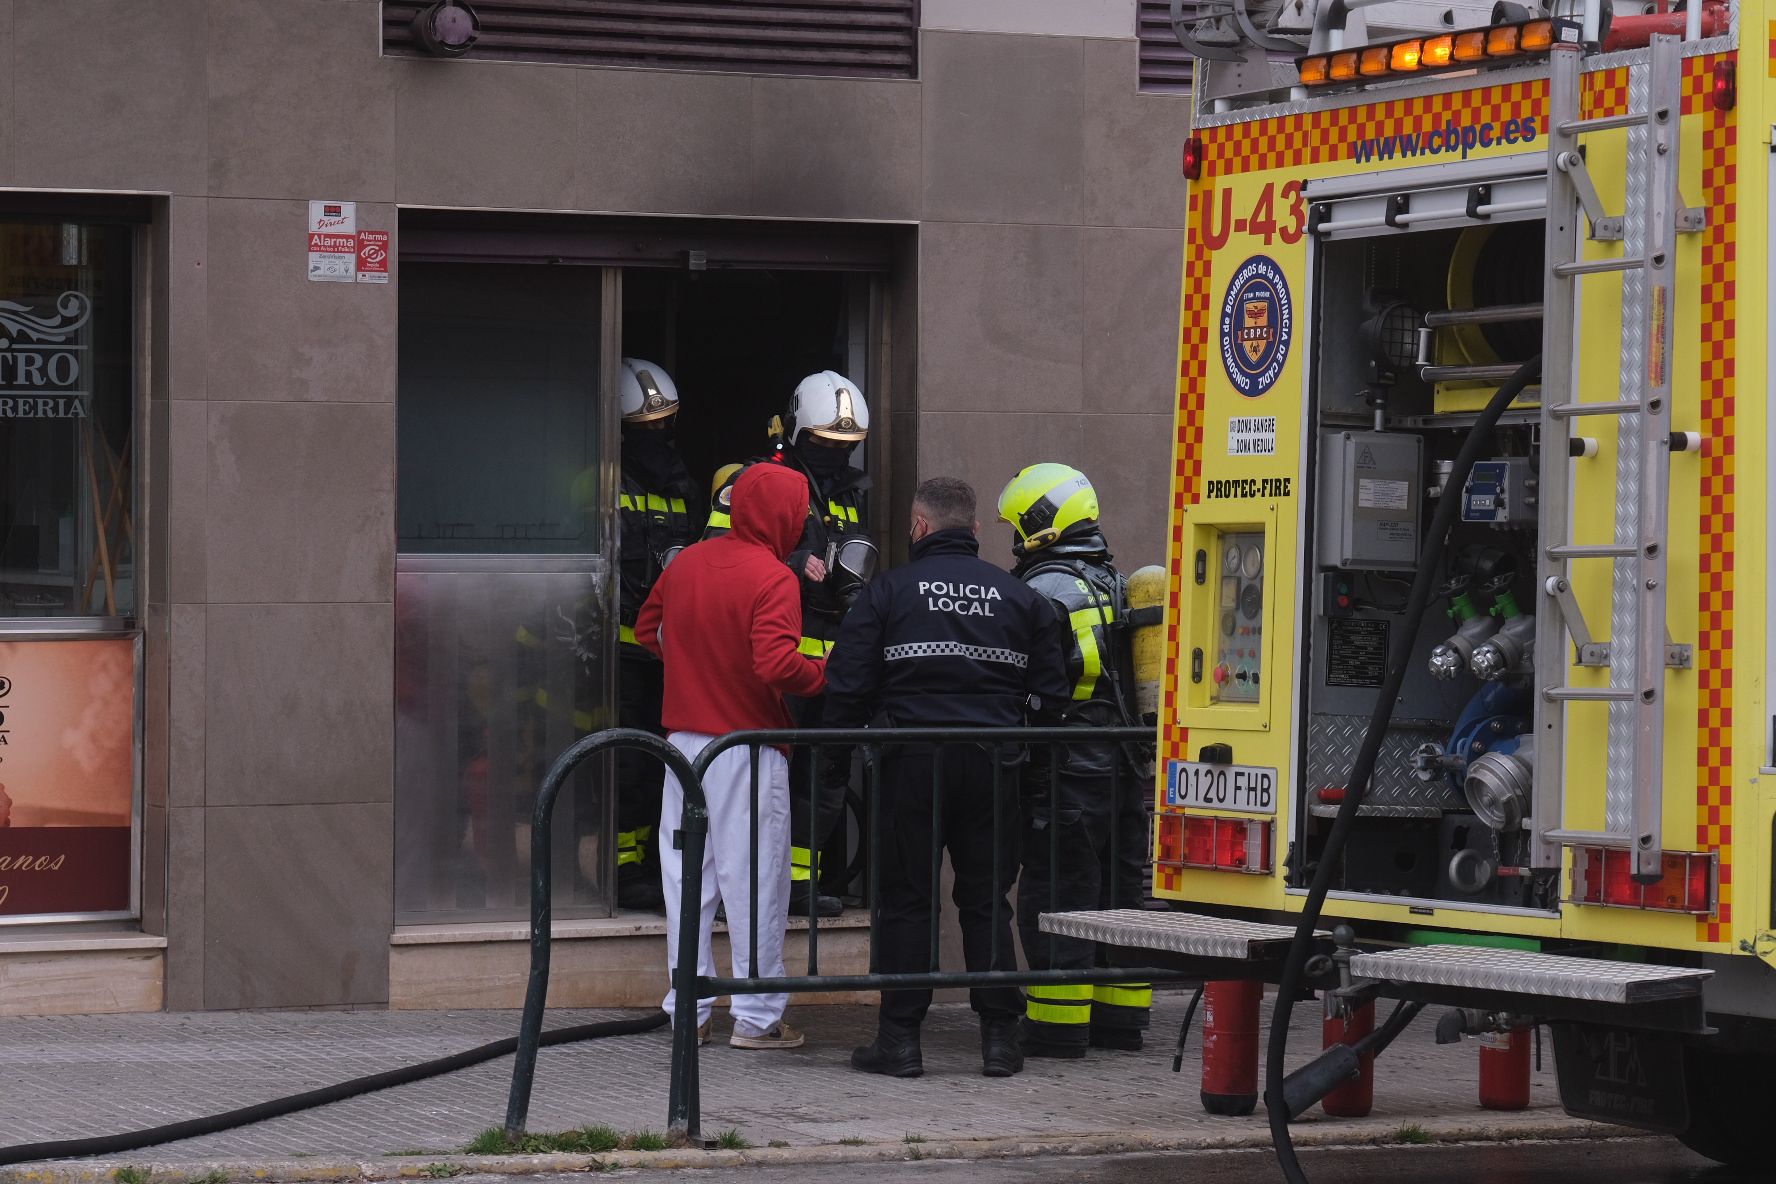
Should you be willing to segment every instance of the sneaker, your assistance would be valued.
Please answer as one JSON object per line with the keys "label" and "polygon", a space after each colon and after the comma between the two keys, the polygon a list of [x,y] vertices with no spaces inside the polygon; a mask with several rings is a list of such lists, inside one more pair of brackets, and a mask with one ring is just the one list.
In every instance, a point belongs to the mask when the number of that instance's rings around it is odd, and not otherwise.
{"label": "sneaker", "polygon": [[761,1035],[746,1035],[737,1025],[729,1041],[730,1047],[741,1049],[763,1050],[792,1049],[802,1047],[804,1043],[804,1035],[785,1022],[779,1021]]}

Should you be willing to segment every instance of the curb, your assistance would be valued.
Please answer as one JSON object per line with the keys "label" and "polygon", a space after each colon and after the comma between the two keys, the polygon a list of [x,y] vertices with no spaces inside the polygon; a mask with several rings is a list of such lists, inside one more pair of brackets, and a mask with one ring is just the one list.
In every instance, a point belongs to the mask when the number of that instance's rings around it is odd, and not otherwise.
{"label": "curb", "polygon": [[[522,1177],[618,1169],[685,1169],[753,1166],[838,1165],[937,1159],[974,1160],[1269,1148],[1269,1129],[1259,1120],[1247,1131],[1220,1135],[1180,1134],[1157,1130],[1070,1136],[1008,1136],[909,1143],[827,1144],[801,1147],[730,1150],[679,1149],[654,1152],[613,1152],[596,1155],[555,1153],[499,1156],[441,1154],[436,1157],[323,1158],[189,1161],[119,1160],[57,1161],[0,1169],[0,1184],[116,1184],[115,1172],[126,1162],[158,1184],[321,1184],[344,1182],[443,1179],[468,1174]],[[1625,1129],[1567,1117],[1527,1117],[1519,1121],[1492,1115],[1483,1121],[1466,1118],[1427,1119],[1413,1124],[1424,1135],[1409,1142],[1434,1144],[1607,1139],[1646,1137]],[[1295,1145],[1305,1148],[1366,1147],[1404,1144],[1398,1135],[1407,1122],[1366,1120],[1348,1124],[1299,1124],[1295,1132]]]}

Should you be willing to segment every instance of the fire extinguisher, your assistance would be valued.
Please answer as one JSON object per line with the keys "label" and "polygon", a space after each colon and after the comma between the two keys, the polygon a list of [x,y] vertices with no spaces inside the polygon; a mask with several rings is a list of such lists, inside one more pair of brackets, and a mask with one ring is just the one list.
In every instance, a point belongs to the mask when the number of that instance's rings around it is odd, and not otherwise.
{"label": "fire extinguisher", "polygon": [[1259,1011],[1263,987],[1257,981],[1218,981],[1204,984],[1201,1101],[1206,1112],[1220,1115],[1243,1116],[1253,1113],[1258,1099],[1259,1038]]}
{"label": "fire extinguisher", "polygon": [[1489,1110],[1510,1111],[1527,1109],[1530,1101],[1531,1036],[1530,1029],[1515,1028],[1500,1032],[1487,1032],[1479,1035],[1479,1102],[1481,1107]]}
{"label": "fire extinguisher", "polygon": [[[1359,1118],[1367,1116],[1373,1107],[1374,1055],[1366,1053],[1359,1056],[1360,1074],[1327,1094],[1322,1101],[1322,1109],[1329,1116]],[[1365,1002],[1352,1011],[1348,1020],[1340,1013],[1336,996],[1326,991],[1323,1024],[1323,1048],[1329,1049],[1338,1044],[1354,1044],[1375,1030],[1375,1005],[1373,1000]]]}

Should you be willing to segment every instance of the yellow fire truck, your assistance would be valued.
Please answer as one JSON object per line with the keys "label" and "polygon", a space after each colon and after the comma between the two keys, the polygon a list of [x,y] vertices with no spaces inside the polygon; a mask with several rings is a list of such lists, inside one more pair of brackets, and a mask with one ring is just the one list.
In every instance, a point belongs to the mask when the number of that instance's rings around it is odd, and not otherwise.
{"label": "yellow fire truck", "polygon": [[1674,1133],[1723,1162],[1764,1154],[1762,1124],[1776,1107],[1776,904],[1772,894],[1772,649],[1769,315],[1772,125],[1776,112],[1776,6],[1569,0],[1539,6],[1321,0],[1217,0],[1174,15],[1197,60],[1197,115],[1183,159],[1190,185],[1183,276],[1153,887],[1174,913],[1047,917],[1048,928],[1224,971],[1243,961],[1286,989],[1456,1005],[1472,1031],[1552,1023],[1563,1101],[1572,1113]]}

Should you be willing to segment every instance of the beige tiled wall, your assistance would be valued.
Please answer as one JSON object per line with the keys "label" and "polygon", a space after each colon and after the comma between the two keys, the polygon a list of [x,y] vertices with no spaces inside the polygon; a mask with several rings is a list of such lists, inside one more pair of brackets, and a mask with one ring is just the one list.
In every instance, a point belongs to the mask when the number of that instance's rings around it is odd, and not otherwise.
{"label": "beige tiled wall", "polygon": [[[1174,348],[1185,102],[1135,92],[1135,50],[1118,3],[1096,3],[1088,21],[1061,4],[1020,33],[927,30],[919,82],[857,81],[380,59],[375,0],[0,0],[0,186],[159,193],[152,250],[144,540],[154,563],[148,578],[148,930],[167,935],[166,1001],[174,1009],[378,1003],[388,999],[391,851],[393,509],[398,270],[388,286],[309,283],[302,268],[306,199],[356,200],[361,225],[397,230],[401,205],[913,222],[892,286],[894,539],[913,477],[949,471],[973,480],[988,503],[1017,466],[1048,458],[1079,464],[1098,482],[1115,551],[1130,567],[1162,558]],[[1003,560],[1005,528],[992,525],[986,551]]]}

